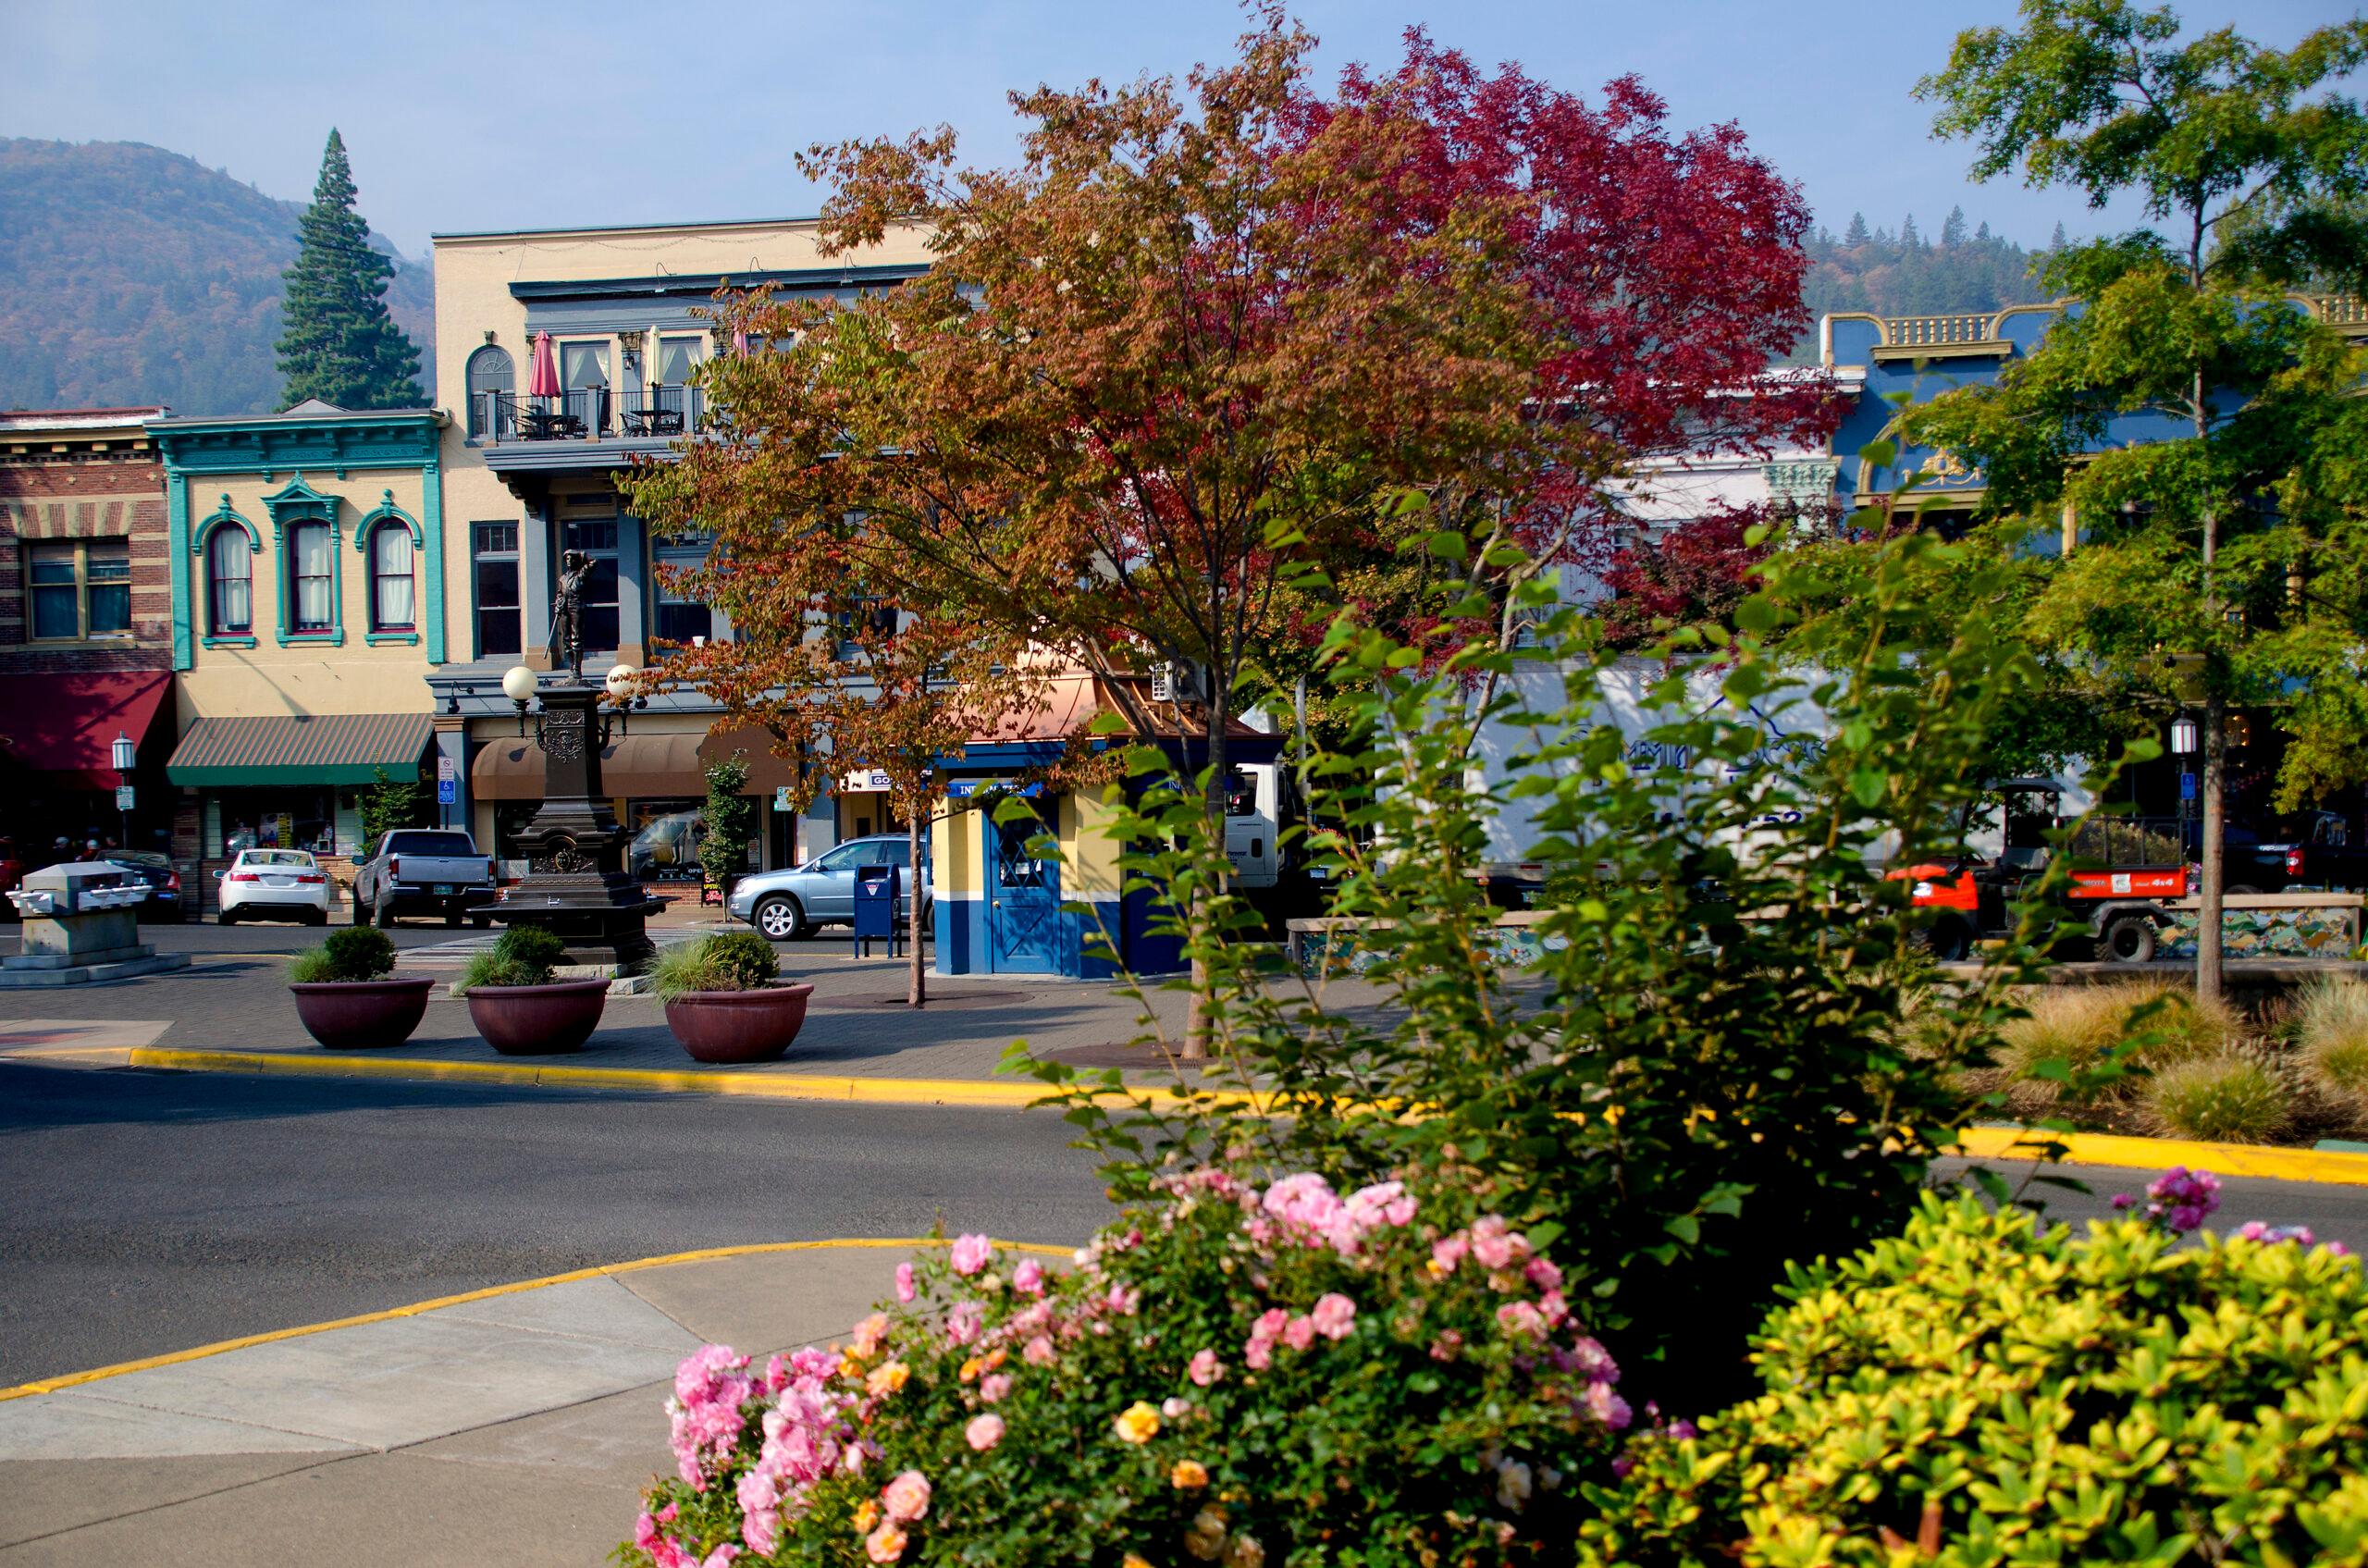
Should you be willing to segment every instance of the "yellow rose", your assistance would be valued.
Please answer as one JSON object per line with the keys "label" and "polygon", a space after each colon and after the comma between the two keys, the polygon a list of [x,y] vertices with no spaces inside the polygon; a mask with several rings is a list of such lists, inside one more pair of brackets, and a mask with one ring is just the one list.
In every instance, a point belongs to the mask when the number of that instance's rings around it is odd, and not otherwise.
{"label": "yellow rose", "polygon": [[1171,1484],[1178,1489],[1198,1489],[1207,1487],[1210,1477],[1205,1466],[1198,1462],[1187,1459],[1177,1461],[1171,1471]]}
{"label": "yellow rose", "polygon": [[961,1365],[958,1375],[961,1381],[968,1382],[974,1380],[981,1369],[981,1361],[976,1356],[967,1359]]}
{"label": "yellow rose", "polygon": [[908,1369],[904,1363],[892,1361],[883,1364],[870,1373],[866,1382],[867,1390],[874,1395],[896,1393],[904,1388],[909,1377]]}
{"label": "yellow rose", "polygon": [[1115,1419],[1114,1429],[1119,1439],[1130,1444],[1140,1445],[1146,1442],[1160,1430],[1161,1422],[1158,1409],[1147,1401],[1138,1401]]}
{"label": "yellow rose", "polygon": [[867,1498],[857,1507],[855,1513],[855,1524],[857,1534],[868,1534],[877,1522],[879,1515],[879,1506],[876,1500]]}
{"label": "yellow rose", "polygon": [[1137,1553],[1128,1552],[1122,1560],[1122,1568],[1153,1568],[1149,1561]]}

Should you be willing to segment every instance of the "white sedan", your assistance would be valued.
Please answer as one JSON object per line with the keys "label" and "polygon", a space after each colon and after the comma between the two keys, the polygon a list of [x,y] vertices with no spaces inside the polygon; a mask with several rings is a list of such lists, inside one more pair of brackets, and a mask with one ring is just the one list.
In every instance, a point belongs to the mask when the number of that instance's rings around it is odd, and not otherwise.
{"label": "white sedan", "polygon": [[319,926],[327,922],[330,895],[327,876],[311,853],[300,850],[258,848],[242,850],[220,876],[217,920],[226,926],[251,916],[291,920]]}

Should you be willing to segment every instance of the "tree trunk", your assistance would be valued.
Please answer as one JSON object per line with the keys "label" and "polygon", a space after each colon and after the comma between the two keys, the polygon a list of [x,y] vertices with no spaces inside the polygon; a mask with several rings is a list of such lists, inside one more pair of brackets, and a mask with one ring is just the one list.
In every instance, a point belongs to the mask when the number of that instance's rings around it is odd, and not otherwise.
{"label": "tree trunk", "polygon": [[924,870],[924,813],[918,805],[910,810],[908,826],[910,873],[907,893],[907,933],[909,964],[908,1006],[919,1009],[926,1006],[926,974],[922,940],[923,925],[921,912]]}
{"label": "tree trunk", "polygon": [[[1207,781],[1202,794],[1207,829],[1220,857],[1225,851],[1226,829],[1227,691],[1214,669],[1209,671],[1205,710],[1207,721]],[[1210,1029],[1205,1003],[1208,971],[1205,960],[1197,955],[1192,960],[1187,1020],[1181,1059],[1200,1062],[1208,1058]],[[1216,889],[1204,887],[1196,890],[1188,916],[1189,928],[1196,942],[1205,940]]]}
{"label": "tree trunk", "polygon": [[2207,686],[2203,710],[2202,746],[2203,760],[2202,870],[2199,904],[2196,991],[2200,1000],[2218,996],[2223,993],[2222,915],[2225,883],[2224,836],[2227,716],[2224,698],[2216,689]]}

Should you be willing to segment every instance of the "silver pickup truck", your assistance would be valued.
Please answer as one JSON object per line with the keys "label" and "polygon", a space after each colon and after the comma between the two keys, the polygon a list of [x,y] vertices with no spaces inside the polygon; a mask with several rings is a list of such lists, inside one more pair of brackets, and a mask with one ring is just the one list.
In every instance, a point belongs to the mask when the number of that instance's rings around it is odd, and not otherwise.
{"label": "silver pickup truck", "polygon": [[459,926],[465,918],[482,930],[490,924],[489,907],[497,891],[493,862],[479,852],[467,832],[441,829],[389,830],[354,871],[355,924],[367,920],[384,929],[404,915],[441,914],[449,926]]}

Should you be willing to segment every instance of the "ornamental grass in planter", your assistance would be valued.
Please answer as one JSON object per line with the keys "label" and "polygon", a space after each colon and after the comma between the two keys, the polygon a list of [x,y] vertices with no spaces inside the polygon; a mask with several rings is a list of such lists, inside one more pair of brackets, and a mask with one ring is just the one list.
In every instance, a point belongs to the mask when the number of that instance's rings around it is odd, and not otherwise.
{"label": "ornamental grass in planter", "polygon": [[380,931],[362,927],[334,932],[319,946],[297,955],[289,970],[290,985],[301,1023],[317,1043],[329,1049],[364,1049],[397,1045],[408,1039],[422,1019],[434,982],[430,979],[395,979],[393,974],[396,954],[390,940]]}
{"label": "ornamental grass in planter", "polygon": [[721,932],[664,949],[651,969],[652,986],[663,1002],[670,1029],[691,1057],[706,1064],[736,1064],[778,1059],[801,1031],[813,987],[809,984],[777,985],[778,958],[770,942],[753,932]]}
{"label": "ornamental grass in planter", "polygon": [[567,957],[563,941],[541,928],[512,926],[490,947],[473,956],[459,982],[477,1031],[499,1052],[509,1055],[549,1054],[578,1050],[597,1027],[604,1011],[609,981],[605,978],[554,981],[553,972]]}

